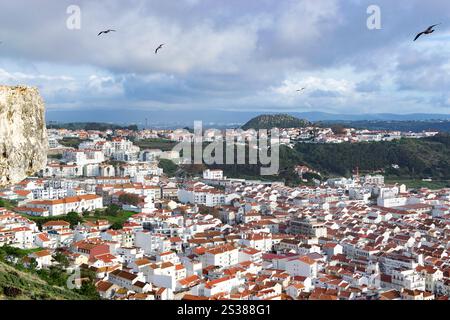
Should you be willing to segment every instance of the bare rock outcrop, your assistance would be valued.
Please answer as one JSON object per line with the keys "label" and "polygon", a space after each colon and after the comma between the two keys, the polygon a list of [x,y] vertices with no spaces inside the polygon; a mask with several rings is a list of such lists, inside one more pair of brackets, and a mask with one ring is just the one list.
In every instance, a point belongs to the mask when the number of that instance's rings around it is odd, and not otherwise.
{"label": "bare rock outcrop", "polygon": [[47,159],[48,141],[45,120],[45,109],[43,100],[39,94],[38,89],[24,86],[0,86],[0,187],[2,187],[22,181],[28,176],[32,175],[45,167]]}

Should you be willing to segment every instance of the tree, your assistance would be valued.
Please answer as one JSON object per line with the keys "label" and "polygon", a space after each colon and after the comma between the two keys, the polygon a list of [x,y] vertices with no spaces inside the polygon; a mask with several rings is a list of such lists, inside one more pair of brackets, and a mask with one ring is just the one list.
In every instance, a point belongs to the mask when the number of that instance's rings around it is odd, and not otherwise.
{"label": "tree", "polygon": [[121,208],[118,205],[112,204],[108,206],[105,211],[105,215],[110,216],[117,216]]}
{"label": "tree", "polygon": [[119,222],[114,222],[116,223],[112,224],[111,229],[115,230],[119,230],[123,229],[123,223]]}
{"label": "tree", "polygon": [[336,124],[331,126],[331,130],[332,130],[334,134],[339,135],[344,134],[346,132],[344,127],[342,125]]}
{"label": "tree", "polygon": [[79,294],[89,298],[91,300],[100,300],[101,298],[94,284],[90,281],[83,281],[80,289],[75,289],[74,291]]}
{"label": "tree", "polygon": [[101,216],[102,212],[101,210],[97,209],[94,211],[94,216],[99,217],[97,216]]}
{"label": "tree", "polygon": [[67,268],[69,265],[70,264],[68,259],[67,256],[59,252],[58,252],[53,255],[53,259],[65,268]]}
{"label": "tree", "polygon": [[178,169],[178,166],[171,160],[164,159],[160,159],[159,164],[158,166],[163,169],[163,171],[167,176],[171,177],[175,176],[176,173]]}
{"label": "tree", "polygon": [[79,215],[77,212],[69,212],[66,217],[66,219],[70,224],[72,229],[74,227],[83,221],[83,220]]}
{"label": "tree", "polygon": [[11,298],[14,298],[22,294],[22,290],[21,290],[18,288],[7,286],[8,287],[4,287],[3,290],[4,295]]}
{"label": "tree", "polygon": [[119,196],[119,200],[121,203],[130,205],[137,206],[140,202],[140,198],[139,196],[135,194],[130,194],[126,193]]}
{"label": "tree", "polygon": [[31,258],[28,264],[28,268],[32,270],[36,270],[36,269],[38,266],[37,260],[35,258]]}

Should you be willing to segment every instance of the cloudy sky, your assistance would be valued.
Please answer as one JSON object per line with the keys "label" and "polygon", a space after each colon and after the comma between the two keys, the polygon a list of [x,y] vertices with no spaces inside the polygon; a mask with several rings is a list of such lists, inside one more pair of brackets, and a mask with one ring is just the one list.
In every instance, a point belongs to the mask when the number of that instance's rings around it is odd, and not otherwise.
{"label": "cloudy sky", "polygon": [[[159,110],[319,111],[335,113],[450,113],[450,1],[440,0],[199,0],[78,0],[17,0],[0,2],[0,84],[27,84],[39,87],[50,110],[134,109]],[[367,7],[376,4],[381,10],[381,30],[370,30],[367,26]],[[77,5],[81,10],[81,29],[67,29],[67,7]],[[413,42],[415,34],[430,25],[442,22],[435,33]],[[118,32],[98,37],[97,32],[113,27]],[[167,44],[157,56],[153,52],[160,43]],[[302,87],[308,88],[300,95],[296,90]]]}

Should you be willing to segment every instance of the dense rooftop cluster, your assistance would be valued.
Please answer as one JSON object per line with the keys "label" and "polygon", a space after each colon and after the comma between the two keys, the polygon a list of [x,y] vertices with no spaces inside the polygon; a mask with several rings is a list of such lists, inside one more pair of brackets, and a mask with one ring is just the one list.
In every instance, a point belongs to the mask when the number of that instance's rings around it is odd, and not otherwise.
{"label": "dense rooftop cluster", "polygon": [[[68,259],[68,270],[88,270],[95,274],[94,284],[101,298],[119,300],[202,299],[261,300],[421,300],[446,299],[450,293],[450,190],[409,189],[404,185],[386,184],[382,175],[355,175],[350,178],[335,178],[313,186],[288,187],[281,182],[266,182],[226,178],[221,170],[206,170],[201,178],[167,178],[157,164],[161,157],[171,157],[160,150],[149,150],[145,153],[116,132],[113,139],[103,141],[100,133],[89,132],[91,139],[78,149],[65,149],[57,165],[53,159],[39,177],[33,177],[0,191],[0,198],[14,203],[7,208],[0,208],[0,246],[4,245],[33,250],[23,260],[25,266],[40,269],[59,264],[54,255],[61,254]],[[311,169],[298,165],[299,174]]]}

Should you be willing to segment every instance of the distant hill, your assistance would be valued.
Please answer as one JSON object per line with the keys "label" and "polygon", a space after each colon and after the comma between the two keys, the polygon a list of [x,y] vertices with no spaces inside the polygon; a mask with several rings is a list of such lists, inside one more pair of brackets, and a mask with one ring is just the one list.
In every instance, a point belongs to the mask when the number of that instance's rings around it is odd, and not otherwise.
{"label": "distant hill", "polygon": [[247,122],[242,128],[243,130],[253,129],[257,130],[262,129],[271,129],[276,127],[279,128],[297,128],[304,127],[310,124],[307,120],[303,120],[292,116],[287,114],[277,114],[275,115],[261,115],[254,118]]}
{"label": "distant hill", "polygon": [[133,125],[123,126],[115,124],[108,123],[92,122],[77,122],[61,123],[61,124],[50,122],[47,126],[48,129],[58,129],[81,130],[94,130],[98,131],[115,130],[134,130],[134,131],[138,130],[137,125]]}

